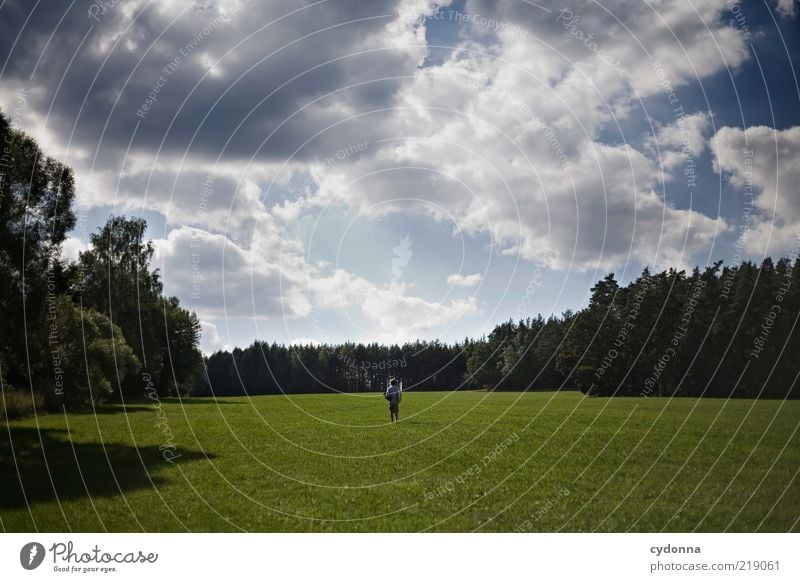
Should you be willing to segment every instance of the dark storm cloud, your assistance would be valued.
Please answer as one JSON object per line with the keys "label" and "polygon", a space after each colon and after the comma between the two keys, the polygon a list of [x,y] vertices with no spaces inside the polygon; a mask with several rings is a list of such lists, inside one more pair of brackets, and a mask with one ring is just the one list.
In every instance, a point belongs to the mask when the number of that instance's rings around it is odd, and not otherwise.
{"label": "dark storm cloud", "polygon": [[[384,44],[376,36],[395,16],[392,1],[368,2],[334,0],[295,13],[265,28],[272,21],[300,7],[293,1],[267,3],[179,2],[166,3],[106,2],[107,11],[96,9],[104,3],[81,1],[69,5],[51,0],[32,5],[25,2],[7,2],[0,12],[0,60],[7,63],[1,79],[41,90],[31,93],[28,105],[42,114],[52,108],[47,128],[64,137],[75,131],[75,141],[93,154],[100,147],[105,157],[125,151],[138,124],[132,150],[150,151],[163,146],[162,153],[183,153],[191,143],[191,154],[212,159],[224,151],[226,156],[248,158],[261,147],[260,159],[281,159],[318,131],[342,119],[342,109],[361,111],[389,106],[400,81],[378,81],[345,90],[292,118],[262,147],[263,140],[299,108],[334,90],[382,77],[413,74],[415,64],[405,52],[392,49],[351,56],[355,52],[379,48]],[[313,156],[313,151],[306,147],[300,155]],[[222,60],[205,76],[211,63]]]}

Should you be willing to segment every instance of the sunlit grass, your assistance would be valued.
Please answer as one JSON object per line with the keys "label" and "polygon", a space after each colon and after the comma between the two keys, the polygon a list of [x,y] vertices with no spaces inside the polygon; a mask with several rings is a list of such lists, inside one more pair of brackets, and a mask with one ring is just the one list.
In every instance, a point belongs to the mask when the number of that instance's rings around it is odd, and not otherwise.
{"label": "sunlit grass", "polygon": [[[10,422],[10,430],[0,424],[0,518],[6,531],[231,531],[515,531],[787,531],[800,529],[800,436],[800,402],[697,399],[586,398],[576,393],[466,393],[406,393],[399,424],[389,424],[385,401],[378,395],[309,395],[164,402],[162,421],[152,403],[104,409],[100,414],[49,415]],[[172,463],[164,460],[164,450],[178,455]]]}

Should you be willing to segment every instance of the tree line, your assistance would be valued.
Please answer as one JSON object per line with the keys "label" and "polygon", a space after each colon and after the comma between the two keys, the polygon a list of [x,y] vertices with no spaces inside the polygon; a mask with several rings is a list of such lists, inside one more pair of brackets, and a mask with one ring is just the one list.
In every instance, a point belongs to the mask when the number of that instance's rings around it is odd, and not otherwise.
{"label": "tree line", "polygon": [[468,339],[450,344],[437,341],[416,341],[391,345],[354,343],[350,342],[338,345],[287,345],[257,341],[245,349],[237,348],[232,351],[218,351],[206,359],[208,382],[192,393],[198,396],[220,396],[341,391],[348,392],[383,391],[390,377],[398,378],[407,390],[516,389],[551,389],[570,385],[555,364],[555,356],[571,316],[567,314],[564,318],[530,318],[517,323],[509,322],[498,326],[487,336],[478,340]]}
{"label": "tree line", "polygon": [[258,341],[247,348],[216,352],[206,359],[207,382],[192,393],[203,396],[221,396],[340,391],[374,391],[384,389],[390,375],[403,381],[406,389],[429,390],[537,390],[576,389],[593,396],[688,396],[798,398],[797,378],[800,373],[800,334],[795,330],[800,309],[800,261],[795,252],[788,258],[723,267],[721,262],[688,273],[671,269],[653,275],[647,268],[637,279],[622,287],[611,273],[593,287],[589,305],[580,312],[501,323],[488,336],[449,344],[421,341],[392,345],[354,343],[292,346]]}
{"label": "tree line", "polygon": [[593,286],[590,304],[577,315],[558,355],[558,366],[585,393],[608,396],[692,396],[798,398],[797,378],[800,371],[800,334],[796,328],[800,311],[800,239],[796,239],[790,256],[774,262],[768,257],[759,265],[748,260],[736,266],[722,266],[721,260],[702,270],[695,268],[690,274],[672,269],[656,274],[645,269],[637,280],[621,287],[612,274]]}

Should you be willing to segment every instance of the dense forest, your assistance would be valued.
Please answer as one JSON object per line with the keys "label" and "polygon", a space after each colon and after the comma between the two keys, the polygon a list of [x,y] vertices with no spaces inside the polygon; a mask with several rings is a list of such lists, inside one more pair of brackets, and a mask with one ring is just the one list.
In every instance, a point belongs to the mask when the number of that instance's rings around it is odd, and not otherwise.
{"label": "dense forest", "polygon": [[590,305],[578,314],[558,353],[558,366],[584,392],[596,395],[758,397],[782,398],[798,396],[797,379],[800,368],[800,335],[796,329],[800,305],[800,263],[794,251],[789,259],[781,259],[775,263],[767,257],[760,266],[749,262],[723,268],[721,262],[690,274],[672,270],[653,275],[646,269],[638,279],[621,288],[611,274],[593,286]]}
{"label": "dense forest", "polygon": [[434,341],[419,341],[389,346],[378,344],[305,345],[293,346],[258,341],[245,349],[236,348],[232,352],[218,351],[206,359],[208,382],[192,394],[205,396],[342,391],[355,392],[384,390],[391,375],[401,380],[406,390],[509,389],[553,389],[572,386],[556,366],[556,356],[571,318],[567,313],[564,318],[536,318],[497,326],[488,337],[451,344]]}
{"label": "dense forest", "polygon": [[451,344],[421,340],[400,345],[359,344],[287,346],[263,341],[203,357],[198,349],[201,329],[197,316],[181,307],[178,298],[164,295],[158,271],[151,268],[153,244],[143,239],[147,223],[139,218],[113,217],[91,237],[89,246],[74,263],[63,258],[60,247],[75,224],[73,175],[69,168],[43,154],[34,139],[15,128],[0,113],[0,284],[5,291],[0,297],[0,377],[4,417],[36,410],[80,407],[109,400],[122,401],[169,396],[221,396],[340,391],[382,391],[389,376],[400,377],[406,390],[542,390],[577,389],[594,396],[690,396],[798,398],[800,338],[796,328],[800,306],[800,238],[788,258],[729,266],[718,263],[691,272],[671,270],[652,275],[646,268],[636,280],[621,286],[612,273],[594,285],[589,305],[580,312],[501,323],[488,336]]}
{"label": "dense forest", "polygon": [[206,359],[208,382],[193,392],[198,395],[229,395],[382,390],[391,374],[403,380],[405,389],[438,390],[477,389],[508,390],[580,389],[584,393],[599,396],[690,396],[798,398],[797,377],[800,372],[800,335],[795,329],[800,311],[800,262],[795,254],[790,259],[764,260],[760,267],[750,262],[723,268],[721,263],[691,273],[669,270],[653,275],[646,268],[639,278],[622,287],[611,274],[594,285],[589,306],[575,314],[568,312],[559,317],[535,318],[500,324],[486,337],[449,345],[438,342],[416,342],[390,346],[360,344],[287,346],[259,341],[245,349],[217,352]]}

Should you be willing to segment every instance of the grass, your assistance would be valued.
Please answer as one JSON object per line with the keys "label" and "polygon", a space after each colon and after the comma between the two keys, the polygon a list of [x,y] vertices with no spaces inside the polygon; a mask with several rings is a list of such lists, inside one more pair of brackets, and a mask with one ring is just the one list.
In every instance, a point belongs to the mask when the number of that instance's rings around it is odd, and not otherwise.
{"label": "grass", "polygon": [[[163,402],[163,425],[152,403],[104,408],[96,414],[48,415],[0,424],[0,525],[4,531],[656,531],[800,531],[800,463],[800,402],[699,399],[586,398],[576,393],[465,393],[408,393],[402,401],[400,423],[389,425],[386,405],[379,395],[308,395]],[[173,463],[163,459],[170,443],[175,445]]]}

